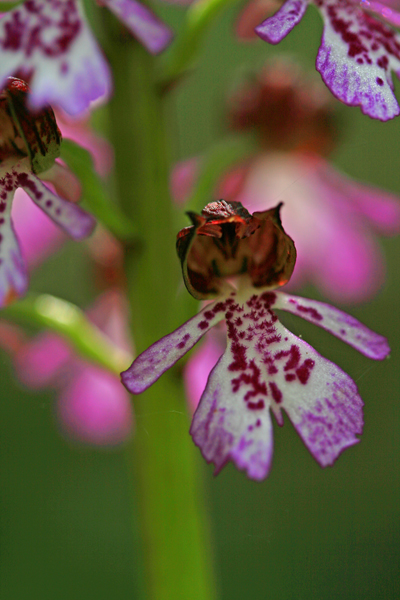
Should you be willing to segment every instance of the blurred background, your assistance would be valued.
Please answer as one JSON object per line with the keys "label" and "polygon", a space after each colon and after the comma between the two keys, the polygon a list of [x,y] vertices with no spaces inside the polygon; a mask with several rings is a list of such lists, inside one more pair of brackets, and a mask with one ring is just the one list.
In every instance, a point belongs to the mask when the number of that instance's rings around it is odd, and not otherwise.
{"label": "blurred background", "polygon": [[[399,556],[400,547],[399,440],[400,328],[399,307],[400,285],[400,237],[381,241],[387,261],[386,283],[371,303],[343,308],[375,330],[387,336],[393,350],[389,359],[376,364],[310,324],[289,316],[284,321],[293,332],[306,338],[320,353],[339,365],[356,381],[365,404],[365,428],[361,443],[343,454],[333,468],[321,469],[308,452],[286,417],[284,428],[275,427],[275,454],[271,475],[261,483],[250,481],[230,464],[214,479],[211,467],[200,460],[213,532],[214,562],[222,599],[325,600],[390,600],[400,597]],[[132,529],[137,537],[136,523],[131,514],[128,479],[123,448],[100,450],[73,444],[61,435],[54,414],[55,393],[26,390],[15,379],[11,360],[3,350],[0,355],[1,535],[0,600],[122,600],[135,597],[131,590],[140,584],[140,559],[136,556]],[[285,53],[296,56],[306,70],[313,70],[322,27],[316,11],[310,9],[300,25],[276,48],[262,42],[239,44],[233,34],[237,10],[228,11],[212,30],[198,69],[173,91],[171,101],[171,123],[180,132],[171,151],[175,161],[202,153],[224,130],[225,99],[241,68],[263,64],[266,58]],[[351,177],[400,194],[400,118],[385,124],[363,116],[358,108],[338,107],[341,125],[340,139],[331,161]],[[57,295],[85,307],[94,297],[94,282],[84,245],[69,242],[33,274],[32,289]],[[150,436],[155,420],[178,420],[186,417],[168,412],[160,397],[160,414],[148,414],[140,397],[134,399],[136,428],[145,428]],[[160,5],[158,13],[177,28],[185,9]],[[321,298],[314,289],[301,290],[305,296]],[[399,98],[400,86],[395,80]]]}

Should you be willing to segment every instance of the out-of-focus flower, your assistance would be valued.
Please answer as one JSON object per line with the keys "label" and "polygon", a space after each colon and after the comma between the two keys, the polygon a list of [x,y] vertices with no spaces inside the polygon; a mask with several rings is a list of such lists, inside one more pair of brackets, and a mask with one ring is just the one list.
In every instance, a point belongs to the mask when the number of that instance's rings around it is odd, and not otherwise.
{"label": "out-of-focus flower", "polygon": [[[49,387],[57,389],[60,393],[56,409],[62,430],[72,439],[95,445],[106,446],[119,444],[128,438],[133,429],[133,416],[129,396],[120,383],[119,378],[107,371],[80,359],[60,337],[48,332],[39,335],[32,340],[28,340],[18,331],[18,338],[14,329],[12,337],[7,324],[2,323],[0,329],[0,344],[13,354],[18,378],[27,386],[34,389]],[[129,357],[132,353],[132,346],[126,335],[127,327],[127,308],[125,299],[119,291],[112,289],[100,296],[95,305],[88,313],[89,319],[103,331],[119,350]]]}
{"label": "out-of-focus flower", "polygon": [[[383,282],[385,269],[375,234],[394,235],[400,231],[400,202],[394,195],[353,181],[333,168],[325,158],[335,145],[335,121],[331,98],[321,85],[307,79],[290,63],[279,61],[262,71],[259,75],[239,89],[230,102],[230,117],[233,128],[240,130],[254,130],[258,137],[260,148],[258,155],[226,175],[216,191],[216,196],[241,202],[253,211],[283,201],[282,213],[287,233],[296,240],[297,264],[290,285],[292,289],[306,282],[314,284],[328,297],[340,302],[357,302],[370,298]],[[184,171],[181,166],[175,175],[173,190],[186,191],[195,179],[198,163],[190,159]]]}
{"label": "out-of-focus flower", "polygon": [[[400,109],[394,94],[391,72],[400,73],[400,36],[390,25],[400,25],[400,15],[398,3],[387,0],[383,2],[377,2],[350,0],[287,0],[277,13],[256,27],[256,33],[264,40],[273,44],[279,43],[302,19],[309,4],[315,5],[321,14],[324,24],[322,42],[317,55],[316,66],[327,86],[338,99],[351,106],[360,106],[363,113],[383,121],[393,118],[400,113]],[[377,19],[373,14],[379,15]]]}
{"label": "out-of-focus flower", "polygon": [[[75,115],[87,109],[91,102],[109,93],[111,88],[111,77],[108,65],[91,32],[79,0],[27,0],[2,16],[0,23],[0,86],[4,85],[8,76],[18,74],[29,80],[31,91],[29,100],[31,108],[38,109],[48,104],[58,105],[71,115]],[[170,29],[158,19],[150,9],[135,0],[102,0],[101,4],[106,6],[151,53],[159,53],[170,43],[172,36]]]}
{"label": "out-of-focus flower", "polygon": [[208,205],[200,215],[190,214],[193,225],[182,230],[178,235],[177,248],[187,289],[199,299],[218,297],[182,326],[153,345],[139,356],[128,370],[122,373],[122,381],[129,391],[136,394],[143,392],[195,345],[205,333],[222,320],[227,321],[227,349],[212,371],[192,421],[191,434],[206,460],[215,464],[217,473],[230,459],[253,479],[261,480],[268,475],[272,458],[272,424],[269,410],[273,412],[279,425],[283,425],[282,408],[286,412],[307,447],[321,466],[331,465],[343,450],[359,441],[356,435],[362,432],[362,401],[351,378],[280,324],[272,308],[287,310],[326,329],[370,358],[381,360],[390,352],[385,338],[371,331],[350,316],[326,304],[293,296],[272,290],[285,284],[290,277],[295,262],[295,249],[292,241],[283,231],[279,216],[279,207],[251,215],[239,204],[220,201]]}
{"label": "out-of-focus flower", "polygon": [[14,231],[11,216],[12,201],[16,190],[21,187],[30,197],[38,207],[69,235],[75,239],[82,239],[91,233],[95,224],[94,218],[75,204],[56,195],[42,182],[42,178],[68,193],[71,199],[76,199],[77,188],[74,176],[63,166],[54,162],[58,155],[61,138],[52,110],[48,108],[34,115],[26,110],[27,85],[19,79],[11,79],[8,86],[0,96],[0,117],[2,128],[0,145],[0,306],[4,306],[26,291],[28,281],[25,266]]}

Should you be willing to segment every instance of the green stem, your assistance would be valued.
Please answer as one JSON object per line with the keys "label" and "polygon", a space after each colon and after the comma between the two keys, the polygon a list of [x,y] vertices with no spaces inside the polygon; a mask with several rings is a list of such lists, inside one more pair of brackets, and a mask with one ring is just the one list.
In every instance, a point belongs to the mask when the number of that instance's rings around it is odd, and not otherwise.
{"label": "green stem", "polygon": [[[178,261],[174,249],[176,235],[172,202],[169,197],[168,183],[169,171],[167,143],[165,137],[165,108],[157,91],[154,59],[137,42],[122,36],[114,36],[110,42],[108,55],[112,65],[115,90],[110,106],[111,138],[115,148],[117,184],[121,207],[135,225],[142,238],[142,242],[126,249],[126,273],[132,306],[132,328],[135,345],[139,352],[170,331],[176,322],[176,296],[179,279]],[[143,596],[148,600],[212,600],[216,597],[212,569],[212,560],[202,491],[199,479],[198,455],[188,433],[189,423],[181,379],[171,372],[165,374],[155,386],[135,399],[138,426],[128,459],[135,476],[134,485],[137,502],[136,518],[140,527],[145,571]]]}

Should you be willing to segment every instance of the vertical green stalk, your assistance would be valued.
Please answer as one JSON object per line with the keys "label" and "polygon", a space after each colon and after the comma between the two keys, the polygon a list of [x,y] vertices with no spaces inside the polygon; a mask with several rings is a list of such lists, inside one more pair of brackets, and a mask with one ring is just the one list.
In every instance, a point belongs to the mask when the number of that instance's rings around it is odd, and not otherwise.
{"label": "vertical green stalk", "polygon": [[[126,249],[126,273],[132,308],[132,328],[136,351],[140,352],[171,330],[174,320],[175,297],[179,279],[178,261],[175,255],[175,235],[173,220],[173,208],[169,195],[168,147],[166,142],[164,105],[155,85],[155,59],[133,40],[127,37],[114,35],[109,41],[109,58],[112,64],[115,91],[110,106],[111,139],[115,148],[118,193],[121,207],[134,222],[143,241]],[[172,372],[166,374],[134,403],[151,416],[151,432],[139,425],[129,452],[129,463],[135,475],[134,483],[138,506],[135,517],[138,521],[144,556],[144,597],[148,600],[212,600],[216,597],[212,569],[212,561],[203,496],[198,474],[197,452],[188,433],[189,422],[180,378]],[[111,36],[113,27],[107,24]]]}

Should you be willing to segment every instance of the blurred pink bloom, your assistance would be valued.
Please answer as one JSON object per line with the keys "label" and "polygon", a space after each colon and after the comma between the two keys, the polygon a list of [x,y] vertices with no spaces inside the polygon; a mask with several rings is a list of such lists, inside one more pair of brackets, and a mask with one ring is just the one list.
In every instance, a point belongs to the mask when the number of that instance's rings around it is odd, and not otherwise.
{"label": "blurred pink bloom", "polygon": [[[13,351],[17,375],[23,384],[34,389],[53,387],[59,391],[59,398],[56,409],[61,428],[71,439],[100,446],[113,446],[126,440],[131,434],[133,427],[133,415],[129,396],[121,384],[118,377],[77,357],[64,340],[56,335],[48,332],[43,333],[31,340],[19,340],[18,344],[10,342],[11,336],[10,331],[0,328],[0,344]],[[119,291],[110,290],[98,298],[95,305],[88,313],[89,318],[107,335],[114,344],[129,355],[133,352],[131,344],[127,337],[127,307],[125,299]]]}
{"label": "blurred pink bloom", "polygon": [[[283,201],[282,214],[286,231],[295,241],[298,257],[290,289],[311,282],[327,297],[339,302],[356,302],[368,300],[383,283],[385,269],[376,234],[393,235],[400,231],[400,201],[393,194],[353,181],[329,164],[325,157],[333,149],[335,132],[332,108],[323,88],[306,79],[292,66],[280,61],[262,72],[258,78],[240,88],[230,103],[231,123],[238,130],[254,129],[259,139],[259,153],[252,159],[234,169],[223,178],[215,193],[216,197],[240,202],[252,211],[264,209]],[[179,202],[182,202],[182,189],[188,194],[196,178],[200,162],[190,159],[176,168],[172,178],[172,191],[180,190]]]}

